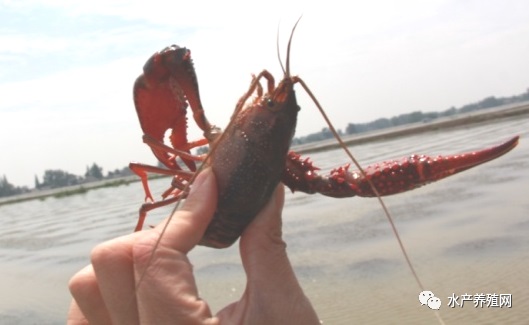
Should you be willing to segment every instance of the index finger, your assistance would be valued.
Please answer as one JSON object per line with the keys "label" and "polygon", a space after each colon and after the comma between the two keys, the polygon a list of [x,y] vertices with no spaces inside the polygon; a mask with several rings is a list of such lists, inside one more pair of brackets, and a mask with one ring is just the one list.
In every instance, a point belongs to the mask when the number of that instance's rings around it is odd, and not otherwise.
{"label": "index finger", "polygon": [[213,216],[217,205],[217,188],[215,176],[211,168],[207,168],[198,175],[195,181],[192,185],[191,190],[182,208],[155,228],[160,235],[167,221],[169,223],[163,237],[160,242],[160,246],[166,247],[187,254],[192,248],[198,244]]}

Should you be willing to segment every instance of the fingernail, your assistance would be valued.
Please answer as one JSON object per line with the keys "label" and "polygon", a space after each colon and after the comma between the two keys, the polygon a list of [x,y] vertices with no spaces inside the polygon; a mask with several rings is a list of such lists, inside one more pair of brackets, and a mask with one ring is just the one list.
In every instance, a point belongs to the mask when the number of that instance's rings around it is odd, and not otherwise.
{"label": "fingernail", "polygon": [[201,186],[211,175],[210,176],[211,170],[212,169],[208,167],[201,172],[200,173],[196,178],[192,185],[191,192],[190,194],[194,192],[198,191]]}

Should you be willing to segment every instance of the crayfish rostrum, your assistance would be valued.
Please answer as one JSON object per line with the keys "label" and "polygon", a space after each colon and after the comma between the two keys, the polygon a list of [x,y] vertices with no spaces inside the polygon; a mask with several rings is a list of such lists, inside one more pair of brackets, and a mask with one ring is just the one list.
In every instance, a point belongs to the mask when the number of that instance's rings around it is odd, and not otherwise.
{"label": "crayfish rostrum", "polygon": [[[200,99],[198,83],[189,49],[173,45],[153,55],[144,66],[144,72],[136,81],[134,87],[134,100],[141,127],[144,133],[143,139],[150,147],[157,158],[167,169],[136,163],[130,163],[131,169],[141,177],[147,202],[142,205],[136,231],[141,229],[147,212],[151,209],[173,203],[185,197],[190,183],[198,169],[197,162],[201,162],[212,167],[217,179],[219,197],[216,212],[201,241],[202,245],[219,248],[226,247],[235,242],[242,232],[268,200],[280,180],[292,190],[338,197],[389,195],[407,191],[468,169],[505,154],[516,146],[519,137],[514,137],[503,144],[480,151],[449,156],[430,157],[422,155],[414,155],[396,160],[391,160],[369,166],[359,171],[349,171],[349,164],[331,171],[329,175],[319,175],[315,166],[308,160],[289,150],[290,144],[295,132],[297,115],[300,109],[296,100],[294,85],[299,83],[313,97],[303,81],[299,77],[291,76],[289,69],[290,40],[289,42],[284,76],[277,86],[272,75],[266,70],[254,77],[248,90],[238,102],[230,122],[224,132],[208,122]],[[170,188],[162,194],[162,201],[155,201],[150,192],[147,181],[147,171],[174,176]],[[187,120],[186,115],[188,105],[192,110],[194,120],[204,132],[204,138],[190,143],[187,138]],[[192,155],[190,149],[209,143],[211,149],[208,155]],[[171,129],[170,146],[164,144],[164,134]],[[266,80],[266,93],[261,86],[261,80]],[[255,99],[245,104],[253,94]]]}

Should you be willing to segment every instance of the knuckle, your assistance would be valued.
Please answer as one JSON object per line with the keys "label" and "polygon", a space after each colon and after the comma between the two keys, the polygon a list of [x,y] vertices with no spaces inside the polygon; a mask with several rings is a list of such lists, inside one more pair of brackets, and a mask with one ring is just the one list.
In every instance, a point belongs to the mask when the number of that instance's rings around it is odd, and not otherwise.
{"label": "knuckle", "polygon": [[98,288],[97,281],[93,273],[91,272],[85,272],[81,271],[76,274],[69,280],[68,287],[73,297],[77,299],[85,297],[93,296],[97,292]]}

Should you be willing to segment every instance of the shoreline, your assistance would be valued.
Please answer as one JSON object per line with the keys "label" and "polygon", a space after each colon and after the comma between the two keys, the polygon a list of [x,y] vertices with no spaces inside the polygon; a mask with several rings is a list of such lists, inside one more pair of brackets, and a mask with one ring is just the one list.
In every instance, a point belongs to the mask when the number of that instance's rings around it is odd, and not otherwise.
{"label": "shoreline", "polygon": [[[529,101],[526,101],[468,113],[455,115],[450,117],[441,118],[428,122],[421,122],[353,135],[349,135],[342,137],[343,142],[348,146],[414,134],[429,132],[441,129],[448,129],[471,124],[487,122],[497,119],[507,118],[520,115],[529,114]],[[0,198],[0,206],[9,204],[13,204],[38,199],[45,199],[49,197],[54,197],[58,198],[71,195],[82,194],[94,189],[126,185],[141,180],[135,175],[121,177],[65,187],[53,189],[34,191],[22,194]],[[341,147],[333,137],[332,139],[295,146],[291,148],[298,153],[303,154],[324,151]],[[148,177],[154,179],[165,177],[165,175],[155,176]]]}
{"label": "shoreline", "polygon": [[135,175],[131,175],[129,176],[119,177],[86,183],[82,184],[74,185],[52,189],[40,190],[35,190],[22,194],[0,198],[0,206],[9,204],[13,204],[38,199],[44,199],[51,197],[59,198],[79,194],[83,194],[90,190],[108,187],[127,185],[141,180]]}
{"label": "shoreline", "polygon": [[[489,122],[493,120],[507,118],[520,115],[529,114],[529,101],[519,103],[504,105],[498,107],[446,117],[437,119],[427,122],[420,122],[378,130],[352,135],[347,135],[342,137],[343,142],[347,145],[359,144],[414,134],[429,132],[441,129],[448,129],[478,123]],[[290,148],[298,153],[313,153],[337,148],[341,147],[334,138],[325,140],[301,145],[294,146]]]}

